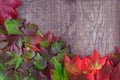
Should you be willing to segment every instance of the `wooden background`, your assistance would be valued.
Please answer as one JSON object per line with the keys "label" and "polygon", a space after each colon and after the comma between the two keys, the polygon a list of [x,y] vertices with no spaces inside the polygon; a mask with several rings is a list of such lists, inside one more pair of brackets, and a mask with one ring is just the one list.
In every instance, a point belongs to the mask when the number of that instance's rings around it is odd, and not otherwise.
{"label": "wooden background", "polygon": [[45,33],[46,32],[49,30],[54,34],[57,36],[60,35],[64,41],[71,45],[72,51],[73,51],[77,54],[79,54],[82,56],[92,53],[94,49],[98,49],[97,50],[101,55],[102,56],[108,53],[109,52],[113,52],[114,50],[114,46],[119,46],[120,48],[120,0],[19,0],[22,2],[22,6],[21,6],[17,9],[20,14],[19,13],[19,17],[23,17],[22,18],[27,20],[27,22],[33,22],[39,25],[41,30]]}

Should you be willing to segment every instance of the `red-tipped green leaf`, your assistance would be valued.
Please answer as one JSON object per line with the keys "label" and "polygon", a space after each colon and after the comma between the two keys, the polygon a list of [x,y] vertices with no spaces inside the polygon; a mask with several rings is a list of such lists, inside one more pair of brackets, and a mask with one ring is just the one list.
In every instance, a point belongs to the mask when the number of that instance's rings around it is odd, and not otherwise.
{"label": "red-tipped green leaf", "polygon": [[82,62],[79,56],[77,54],[71,61],[67,55],[65,55],[65,64],[64,62],[65,66],[65,69],[71,73],[74,74],[78,73],[82,70],[81,69]]}

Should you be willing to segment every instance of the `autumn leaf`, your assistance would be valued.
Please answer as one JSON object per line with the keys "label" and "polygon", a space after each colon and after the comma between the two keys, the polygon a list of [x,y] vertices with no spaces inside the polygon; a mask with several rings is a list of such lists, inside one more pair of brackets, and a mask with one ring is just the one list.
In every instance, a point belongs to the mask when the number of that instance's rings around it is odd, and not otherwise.
{"label": "autumn leaf", "polygon": [[100,58],[100,57],[99,55],[96,51],[95,49],[92,55],[92,57],[86,56],[85,59],[85,65],[91,70],[100,70],[102,68],[106,61],[106,57]]}
{"label": "autumn leaf", "polygon": [[31,69],[28,69],[28,78],[30,78],[26,80],[36,80],[33,74]]}
{"label": "autumn leaf", "polygon": [[30,60],[35,56],[35,52],[29,51],[28,51],[21,56],[23,57],[25,61]]}
{"label": "autumn leaf", "polygon": [[8,55],[12,57],[12,59],[6,64],[12,65],[16,66],[15,67],[16,70],[21,64],[23,60],[20,55],[15,53],[7,52]]}
{"label": "autumn leaf", "polygon": [[68,78],[67,80],[88,80],[86,76],[87,75],[85,75],[81,73],[78,73],[74,75],[72,74],[71,76],[69,73]]}
{"label": "autumn leaf", "polygon": [[78,55],[76,55],[71,61],[70,58],[66,55],[65,54],[64,61],[64,65],[66,70],[73,74],[79,73],[81,71],[82,61]]}
{"label": "autumn leaf", "polygon": [[88,80],[97,80],[96,77],[96,71],[91,71],[93,72],[90,72],[86,75],[87,79]]}
{"label": "autumn leaf", "polygon": [[111,75],[111,80],[119,80],[120,78],[120,63],[118,64],[117,65],[114,69]]}
{"label": "autumn leaf", "polygon": [[0,27],[0,35],[4,35],[7,34],[5,27],[4,28],[1,24]]}
{"label": "autumn leaf", "polygon": [[116,47],[115,48],[115,53],[114,54],[112,53],[108,54],[108,59],[111,60],[112,60],[113,64],[116,65],[120,62],[120,48]]}
{"label": "autumn leaf", "polygon": [[4,49],[8,44],[8,42],[4,41],[0,41],[0,49]]}
{"label": "autumn leaf", "polygon": [[28,51],[36,51],[41,52],[41,51],[37,46],[28,44],[26,42],[25,46]]}
{"label": "autumn leaf", "polygon": [[51,44],[51,48],[54,53],[58,53],[60,51],[64,45],[64,43],[62,42],[54,42]]}
{"label": "autumn leaf", "polygon": [[53,37],[51,33],[50,32],[49,30],[48,33],[44,34],[46,35],[41,36],[39,43],[41,46],[46,48],[49,47],[49,46],[52,41]]}
{"label": "autumn leaf", "polygon": [[52,42],[59,41],[59,37],[54,37],[49,30],[46,34],[41,36],[39,40],[39,44],[43,47],[48,48]]}
{"label": "autumn leaf", "polygon": [[37,25],[28,23],[25,28],[23,32],[24,32],[25,35],[30,36],[36,36],[36,34],[39,34],[40,36],[40,33],[38,33],[39,30]]}
{"label": "autumn leaf", "polygon": [[0,0],[0,24],[4,25],[4,20],[5,22],[6,18],[10,19],[15,18],[17,17],[17,13],[16,10],[13,10],[16,8],[22,3],[16,0]]}
{"label": "autumn leaf", "polygon": [[46,40],[42,41],[39,42],[40,46],[45,47],[45,48],[49,47],[50,43]]}
{"label": "autumn leaf", "polygon": [[18,19],[14,19],[10,20],[6,19],[5,24],[6,29],[9,35],[12,34],[22,34],[22,33],[19,28],[20,28],[20,20]]}
{"label": "autumn leaf", "polygon": [[112,72],[114,68],[114,66],[112,62],[108,60],[107,61],[106,63],[101,70],[97,71],[97,75],[96,73],[97,77],[96,75],[96,80],[110,80],[110,77]]}
{"label": "autumn leaf", "polygon": [[66,55],[67,49],[63,49],[61,50],[60,50],[56,57],[57,57],[58,61],[63,62],[64,58],[65,53]]}
{"label": "autumn leaf", "polygon": [[36,68],[40,70],[42,70],[46,68],[47,67],[47,63],[40,54],[37,54],[35,58],[35,62],[33,63]]}
{"label": "autumn leaf", "polygon": [[20,38],[17,42],[16,44],[18,47],[19,48],[23,47],[22,46],[22,39]]}

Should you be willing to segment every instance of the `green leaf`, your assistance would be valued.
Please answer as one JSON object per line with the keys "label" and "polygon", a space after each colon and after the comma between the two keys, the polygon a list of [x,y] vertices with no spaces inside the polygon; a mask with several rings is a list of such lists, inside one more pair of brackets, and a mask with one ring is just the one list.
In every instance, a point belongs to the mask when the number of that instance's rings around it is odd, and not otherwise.
{"label": "green leaf", "polygon": [[46,68],[47,64],[45,60],[39,55],[41,54],[37,54],[36,59],[37,60],[33,63],[36,68],[40,70],[42,70]]}
{"label": "green leaf", "polygon": [[35,79],[32,75],[31,77],[30,75],[29,80],[35,80]]}
{"label": "green leaf", "polygon": [[19,39],[17,43],[17,45],[20,49],[22,46],[22,39]]}
{"label": "green leaf", "polygon": [[21,80],[20,77],[21,76],[17,73],[18,74],[13,74],[15,80]]}
{"label": "green leaf", "polygon": [[56,53],[58,53],[64,45],[64,43],[62,42],[55,42],[53,43],[52,43],[51,47],[53,52]]}
{"label": "green leaf", "polygon": [[0,72],[2,70],[3,72],[6,68],[6,66],[5,65],[0,63]]}
{"label": "green leaf", "polygon": [[63,70],[62,66],[59,62],[56,57],[53,57],[52,60],[53,66],[54,64],[54,69],[52,71],[52,80],[63,80]]}
{"label": "green leaf", "polygon": [[22,33],[19,28],[20,26],[20,20],[18,19],[15,20],[15,19],[10,20],[6,19],[5,24],[6,29],[9,35],[10,34],[22,34]]}
{"label": "green leaf", "polygon": [[58,62],[59,61],[64,60],[64,55],[66,54],[67,50],[66,49],[62,49],[57,55]]}
{"label": "green leaf", "polygon": [[41,41],[39,42],[40,46],[47,48],[49,47],[49,43],[46,39],[45,41]]}
{"label": "green leaf", "polygon": [[35,52],[28,52],[27,51],[26,56],[28,59],[32,59],[35,55]]}
{"label": "green leaf", "polygon": [[35,79],[32,73],[31,69],[28,69],[29,78],[28,76],[29,79],[27,80],[35,80]]}
{"label": "green leaf", "polygon": [[37,30],[36,33],[36,35],[41,35],[42,34],[40,30]]}
{"label": "green leaf", "polygon": [[7,51],[6,50],[7,55],[12,56],[14,55],[10,52],[8,51]]}
{"label": "green leaf", "polygon": [[3,56],[3,55],[0,54],[0,71],[5,71],[6,70],[5,59]]}
{"label": "green leaf", "polygon": [[10,65],[14,65],[16,70],[21,64],[23,60],[20,55],[14,53],[10,53],[12,54],[11,57],[12,55],[12,60],[9,62],[7,63]]}
{"label": "green leaf", "polygon": [[29,80],[29,77],[24,77],[24,79],[22,80]]}
{"label": "green leaf", "polygon": [[39,64],[41,63],[35,62],[34,63],[35,67],[39,69],[40,70],[46,69],[45,68],[45,67],[41,65]]}
{"label": "green leaf", "polygon": [[65,69],[64,68],[63,76],[63,80],[69,80],[69,77],[70,73]]}
{"label": "green leaf", "polygon": [[31,37],[27,36],[24,36],[24,42],[26,43],[30,43],[31,41]]}
{"label": "green leaf", "polygon": [[2,72],[0,70],[0,80],[8,80],[7,76]]}

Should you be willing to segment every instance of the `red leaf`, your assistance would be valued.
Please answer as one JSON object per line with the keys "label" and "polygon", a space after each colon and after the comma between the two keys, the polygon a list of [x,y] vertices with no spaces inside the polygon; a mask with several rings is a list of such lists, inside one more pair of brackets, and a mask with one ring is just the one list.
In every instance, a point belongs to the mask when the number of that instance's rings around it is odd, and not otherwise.
{"label": "red leaf", "polygon": [[69,71],[70,73],[75,74],[80,72],[81,71],[82,61],[78,55],[76,55],[71,61],[70,59],[66,54],[64,58],[65,62],[64,65],[65,63],[65,69]]}
{"label": "red leaf", "polygon": [[0,0],[0,24],[4,25],[4,22],[6,18],[13,19],[11,18],[16,18],[17,17],[17,13],[14,9],[20,5],[21,3],[19,1],[15,0]]}
{"label": "red leaf", "polygon": [[74,64],[75,62],[75,67],[79,70],[81,70],[82,61],[78,55],[76,55],[73,59]]}
{"label": "red leaf", "polygon": [[39,44],[40,42],[43,47],[42,43],[45,42],[47,47],[49,47],[52,42],[59,41],[59,37],[54,37],[49,30],[45,35],[41,35],[39,39]]}
{"label": "red leaf", "polygon": [[33,36],[31,42],[32,45],[37,45],[38,44],[40,40],[40,36]]}
{"label": "red leaf", "polygon": [[87,74],[87,80],[96,80],[95,77],[96,73],[95,75],[96,71],[93,71]]}
{"label": "red leaf", "polygon": [[75,75],[71,75],[69,78],[69,80],[87,80],[86,76],[84,74],[80,73],[79,73]]}
{"label": "red leaf", "polygon": [[120,56],[120,50],[117,46],[116,48],[115,46],[116,54],[119,54]]}
{"label": "red leaf", "polygon": [[89,56],[87,56],[84,58],[86,67],[88,67],[89,68],[93,63]]}
{"label": "red leaf", "polygon": [[35,24],[28,23],[24,29],[23,30],[24,34],[27,36],[31,36],[32,37],[36,36],[37,32],[38,28],[39,29],[37,25]]}
{"label": "red leaf", "polygon": [[94,70],[100,70],[105,63],[106,61],[106,57],[104,57],[100,59],[98,54],[95,49],[92,55],[92,57],[87,56],[86,58],[85,56],[85,65],[89,68],[87,69]]}
{"label": "red leaf", "polygon": [[41,50],[35,46],[34,45],[30,45],[32,51],[36,51],[41,52]]}
{"label": "red leaf", "polygon": [[108,60],[101,70],[99,71],[97,71],[97,78],[96,76],[97,80],[110,80],[110,76],[112,72],[114,67],[111,61]]}
{"label": "red leaf", "polygon": [[115,54],[110,53],[108,56],[108,59],[112,60],[113,64],[116,65],[120,62],[120,49],[117,47],[115,47],[115,51],[116,49]]}
{"label": "red leaf", "polygon": [[120,63],[118,64],[117,65],[114,69],[114,70],[111,75],[111,77],[112,79],[110,80],[120,80]]}
{"label": "red leaf", "polygon": [[70,63],[70,59],[66,54],[64,58],[65,62],[66,63]]}
{"label": "red leaf", "polygon": [[48,33],[44,35],[44,38],[47,40],[51,43],[53,39],[53,37],[50,31],[48,31]]}
{"label": "red leaf", "polygon": [[99,56],[100,57],[96,50],[95,49],[92,55],[92,60],[94,61],[99,60]]}
{"label": "red leaf", "polygon": [[100,65],[101,65],[101,69],[102,67],[105,63],[107,58],[105,57],[104,57],[102,58],[98,61],[99,66]]}
{"label": "red leaf", "polygon": [[54,37],[49,30],[44,36],[43,39],[47,40],[48,42],[49,40],[49,43],[57,41],[59,41],[59,38],[61,37]]}
{"label": "red leaf", "polygon": [[81,71],[82,73],[86,75],[87,74],[90,72],[89,68],[85,65],[85,61],[83,60],[82,59]]}
{"label": "red leaf", "polygon": [[25,46],[27,50],[36,51],[41,52],[41,50],[35,45],[33,45],[26,43]]}

